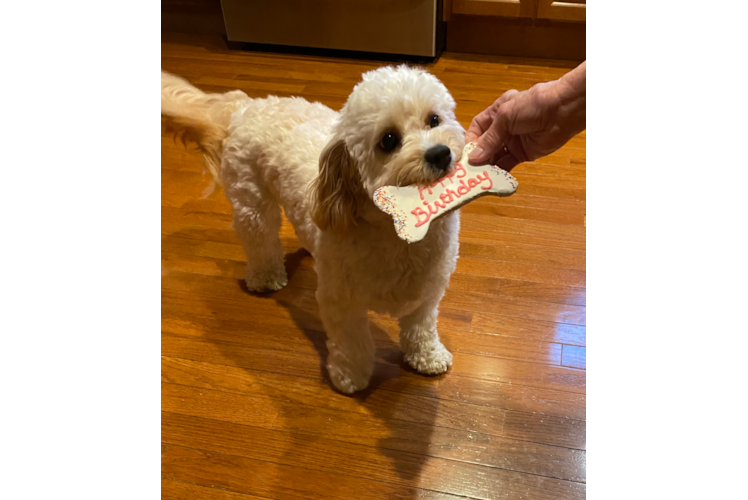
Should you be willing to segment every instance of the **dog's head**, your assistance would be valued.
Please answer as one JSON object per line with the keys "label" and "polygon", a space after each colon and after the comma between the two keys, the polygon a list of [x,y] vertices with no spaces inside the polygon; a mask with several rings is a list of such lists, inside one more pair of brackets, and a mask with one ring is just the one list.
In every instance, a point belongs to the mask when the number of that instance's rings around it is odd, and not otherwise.
{"label": "dog's head", "polygon": [[405,66],[381,68],[365,73],[361,82],[356,86],[342,110],[331,140],[321,154],[318,177],[312,189],[312,217],[321,229],[343,228],[354,222],[362,203],[371,202],[374,191],[381,186],[394,185],[430,184],[450,172],[461,155],[464,144],[464,130],[454,116],[455,102],[444,85],[434,76],[422,70]]}

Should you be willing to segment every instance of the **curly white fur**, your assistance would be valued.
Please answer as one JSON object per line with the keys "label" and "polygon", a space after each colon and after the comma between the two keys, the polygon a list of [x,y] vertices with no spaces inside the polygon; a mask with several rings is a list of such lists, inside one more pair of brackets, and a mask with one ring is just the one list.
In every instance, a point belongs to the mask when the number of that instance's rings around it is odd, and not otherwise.
{"label": "curly white fur", "polygon": [[[205,155],[209,169],[219,178],[233,207],[234,226],[247,254],[246,283],[249,290],[278,290],[287,284],[279,232],[282,205],[303,246],[313,254],[318,281],[317,297],[328,340],[328,370],[335,387],[346,394],[366,388],[374,366],[374,346],[367,317],[368,309],[398,317],[401,328],[400,341],[407,362],[419,372],[429,374],[444,373],[452,363],[452,356],[440,342],[437,331],[437,308],[456,264],[458,252],[459,215],[456,211],[436,221],[423,241],[409,245],[397,237],[390,217],[376,208],[372,200],[373,192],[382,185],[428,184],[442,175],[424,160],[424,151],[437,144],[449,146],[454,164],[464,147],[464,131],[454,116],[455,102],[441,81],[423,70],[403,66],[382,68],[365,73],[340,113],[300,98],[250,99],[240,91],[220,95],[205,94],[179,78],[162,72],[162,112],[170,129],[199,144]],[[385,133],[395,133],[401,138],[399,147],[387,154],[378,144]],[[440,125],[431,129],[428,118],[436,113]],[[220,156],[220,170],[210,163]]]}

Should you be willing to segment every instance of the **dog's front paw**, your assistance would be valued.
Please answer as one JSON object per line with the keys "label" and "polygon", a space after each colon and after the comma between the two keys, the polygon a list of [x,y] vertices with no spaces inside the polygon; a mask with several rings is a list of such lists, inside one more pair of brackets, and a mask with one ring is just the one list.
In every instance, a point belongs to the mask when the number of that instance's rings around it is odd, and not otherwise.
{"label": "dog's front paw", "polygon": [[281,289],[287,285],[288,281],[287,275],[284,268],[259,269],[251,269],[248,267],[245,272],[245,282],[248,290],[256,292],[261,292],[276,291]]}
{"label": "dog's front paw", "polygon": [[437,341],[437,345],[423,345],[422,348],[409,353],[405,353],[404,357],[407,363],[418,372],[423,374],[434,375],[445,373],[452,364],[453,355],[444,347],[442,343]]}
{"label": "dog's front paw", "polygon": [[334,387],[344,394],[350,394],[365,389],[368,385],[370,377],[369,373],[362,372],[357,374],[349,370],[342,369],[332,364],[328,364],[327,369]]}

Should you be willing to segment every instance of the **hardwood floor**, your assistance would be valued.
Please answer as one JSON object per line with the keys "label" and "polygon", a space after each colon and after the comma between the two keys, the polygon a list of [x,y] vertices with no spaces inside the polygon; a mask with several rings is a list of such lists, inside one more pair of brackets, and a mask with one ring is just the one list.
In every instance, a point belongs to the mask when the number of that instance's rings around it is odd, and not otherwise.
{"label": "hardwood floor", "polygon": [[[537,162],[520,165],[512,172],[520,181],[518,193],[508,198],[483,198],[463,207],[459,265],[440,308],[439,332],[445,345],[454,353],[454,365],[446,375],[426,378],[405,367],[397,344],[397,323],[386,316],[371,314],[377,349],[377,365],[370,389],[351,398],[334,392],[326,378],[324,334],[314,296],[316,280],[311,257],[300,250],[291,226],[284,220],[281,237],[287,256],[289,285],[279,292],[261,296],[243,291],[244,253],[231,227],[231,207],[220,191],[202,199],[209,182],[199,154],[162,137],[162,494],[168,499],[449,499],[456,498],[557,500],[585,498],[585,388],[586,302],[585,283],[585,136],[583,132],[558,152]],[[164,34],[162,38],[162,67],[209,91],[243,90],[251,97],[298,95],[340,109],[362,72],[385,64],[381,62],[226,50],[220,38]],[[526,89],[537,82],[558,78],[575,64],[446,53],[427,68],[443,81],[457,100],[457,117],[466,128],[472,117],[509,88]]]}

